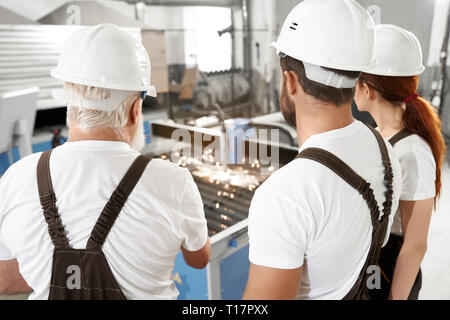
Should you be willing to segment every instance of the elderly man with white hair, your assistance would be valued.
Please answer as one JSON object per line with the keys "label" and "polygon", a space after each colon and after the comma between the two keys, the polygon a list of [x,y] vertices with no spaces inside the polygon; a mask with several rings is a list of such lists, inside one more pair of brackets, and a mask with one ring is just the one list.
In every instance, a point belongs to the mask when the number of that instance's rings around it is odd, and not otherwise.
{"label": "elderly man with white hair", "polygon": [[156,96],[156,90],[151,85],[151,65],[147,52],[140,42],[131,35],[115,26],[105,24],[80,30],[73,35],[63,47],[57,68],[52,71],[52,76],[64,82],[64,88],[54,91],[54,97],[63,100],[68,107],[69,142],[51,151],[31,155],[12,165],[0,181],[0,294],[31,292],[30,299],[113,299],[175,299],[179,296],[172,277],[176,257],[181,250],[188,265],[197,268],[205,268],[210,258],[210,245],[201,197],[189,171],[161,160],[151,160],[139,153],[145,142],[143,131],[142,102],[146,95]]}

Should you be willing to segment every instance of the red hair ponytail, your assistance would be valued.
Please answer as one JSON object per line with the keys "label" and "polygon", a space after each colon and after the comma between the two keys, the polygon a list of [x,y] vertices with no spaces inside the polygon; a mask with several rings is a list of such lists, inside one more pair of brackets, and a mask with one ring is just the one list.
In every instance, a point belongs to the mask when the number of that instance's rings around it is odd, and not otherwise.
{"label": "red hair ponytail", "polygon": [[441,121],[429,102],[420,97],[407,104],[406,110],[404,116],[405,125],[407,129],[423,138],[427,142],[431,149],[436,163],[436,198],[440,197],[441,185],[441,173],[446,146],[441,131]]}
{"label": "red hair ponytail", "polygon": [[375,89],[385,100],[396,103],[406,102],[406,110],[403,117],[404,123],[407,129],[423,138],[427,142],[431,149],[436,163],[436,178],[435,182],[436,188],[436,196],[435,200],[440,197],[442,183],[441,180],[442,167],[446,149],[445,142],[441,131],[442,125],[439,117],[430,103],[424,99],[418,96],[414,97],[418,88],[419,76],[407,77],[397,77],[379,76],[363,73],[360,80]]}

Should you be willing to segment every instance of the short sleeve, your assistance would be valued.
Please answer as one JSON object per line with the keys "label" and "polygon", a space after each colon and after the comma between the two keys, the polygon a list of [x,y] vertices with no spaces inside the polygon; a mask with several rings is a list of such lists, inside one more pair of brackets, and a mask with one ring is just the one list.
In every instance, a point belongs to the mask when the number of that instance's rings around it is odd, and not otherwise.
{"label": "short sleeve", "polygon": [[[7,173],[5,173],[5,174],[0,180],[0,230],[1,232],[2,224],[3,216],[4,216],[6,209],[3,205],[7,202],[3,200],[3,196],[5,195],[4,189],[6,184],[7,177]],[[15,258],[9,250],[4,243],[0,231],[0,260],[2,261],[11,260]]]}
{"label": "short sleeve", "polygon": [[435,182],[436,178],[436,164],[433,156],[431,152],[426,150],[414,150],[400,158],[400,162],[402,169],[402,173],[403,191],[400,200],[407,201],[419,201],[434,198],[436,194]]}
{"label": "short sleeve", "polygon": [[196,185],[191,175],[187,169],[183,170],[185,177],[184,194],[178,210],[179,214],[182,218],[181,227],[181,231],[183,234],[183,241],[182,246],[187,250],[193,252],[200,250],[204,247],[208,239],[208,235],[207,222],[205,217],[203,201]]}
{"label": "short sleeve", "polygon": [[0,239],[0,261],[14,260],[14,257],[7,247],[6,247],[2,241],[1,236]]}
{"label": "short sleeve", "polygon": [[250,249],[249,258],[251,262],[256,265],[277,269],[290,270],[300,268],[304,263],[312,222],[310,212],[302,207],[307,208],[300,203],[294,202],[269,188],[262,187],[257,192],[251,204],[249,216],[249,233]]}

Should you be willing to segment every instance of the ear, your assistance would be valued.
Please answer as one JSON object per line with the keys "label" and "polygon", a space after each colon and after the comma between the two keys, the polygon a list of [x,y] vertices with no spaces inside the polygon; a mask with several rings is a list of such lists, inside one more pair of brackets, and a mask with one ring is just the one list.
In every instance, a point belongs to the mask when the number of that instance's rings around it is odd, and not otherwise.
{"label": "ear", "polygon": [[133,125],[133,126],[137,124],[139,116],[139,114],[141,111],[142,106],[141,99],[142,98],[137,98],[130,109],[129,114],[129,124]]}
{"label": "ear", "polygon": [[372,101],[376,99],[377,95],[375,90],[366,83],[364,82],[360,82],[361,86],[362,84],[362,90],[364,94],[367,99],[367,100]]}
{"label": "ear", "polygon": [[292,71],[286,71],[284,72],[286,84],[287,94],[291,97],[296,95],[299,88],[299,83],[297,75]]}

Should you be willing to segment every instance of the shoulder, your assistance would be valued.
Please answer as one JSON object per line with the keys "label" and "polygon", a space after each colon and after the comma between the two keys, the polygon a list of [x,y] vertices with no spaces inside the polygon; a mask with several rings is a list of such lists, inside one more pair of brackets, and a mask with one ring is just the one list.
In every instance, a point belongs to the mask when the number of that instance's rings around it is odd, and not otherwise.
{"label": "shoulder", "polygon": [[416,201],[435,197],[436,163],[431,149],[425,140],[418,136],[414,135],[407,138],[398,143],[394,149],[399,159],[402,172],[402,179],[403,187],[401,200],[408,201]]}
{"label": "shoulder", "polygon": [[427,142],[421,137],[417,135],[413,135],[403,140],[396,145],[395,150],[401,164],[402,170],[412,171],[417,170],[427,170],[436,171],[436,163],[431,149]]}
{"label": "shoulder", "polygon": [[432,151],[429,145],[423,138],[418,135],[415,134],[408,137],[398,142],[394,148],[395,152],[399,155],[399,157],[413,153],[417,153],[424,152],[432,155]]}
{"label": "shoulder", "polygon": [[[37,174],[37,163],[42,153],[38,153],[27,156],[10,166],[3,176],[0,177],[0,214],[4,211],[7,204],[11,204],[12,199],[16,199],[16,201],[23,201],[28,197],[37,194],[37,185],[35,182]],[[4,201],[1,199],[7,199],[10,201]]]}
{"label": "shoulder", "polygon": [[177,201],[181,201],[184,195],[190,188],[192,184],[194,184],[192,176],[188,169],[179,167],[179,166],[168,161],[160,159],[154,159],[149,164],[146,169],[142,178],[142,185],[147,190],[151,191],[160,197]]}
{"label": "shoulder", "polygon": [[313,162],[306,159],[296,159],[294,160],[278,170],[271,175],[262,186],[263,187],[283,190],[284,189],[289,188],[291,183],[299,184],[302,180],[296,179],[307,175],[311,175],[310,171],[308,170],[313,164]]}
{"label": "shoulder", "polygon": [[417,155],[421,153],[423,157],[434,158],[432,150],[428,143],[427,144],[426,140],[421,137],[417,135],[415,135],[411,137],[411,148],[413,153]]}
{"label": "shoulder", "polygon": [[314,161],[306,159],[296,159],[272,174],[256,191],[254,201],[263,202],[271,201],[273,199],[282,199],[288,202],[292,202],[292,205],[300,207],[306,202],[315,201],[318,193],[313,191],[320,187],[319,181],[323,181],[324,176],[330,176],[327,168],[320,164]]}
{"label": "shoulder", "polygon": [[36,153],[25,157],[11,165],[5,173],[1,180],[2,182],[9,180],[19,181],[20,177],[28,177],[36,175],[37,165],[42,153]]}
{"label": "shoulder", "polygon": [[[317,222],[316,215],[321,213],[317,205],[321,203],[320,194],[311,190],[317,190],[316,181],[311,178],[315,175],[311,172],[309,165],[313,166],[317,165],[308,159],[297,159],[276,172],[262,185],[257,189],[249,210],[249,233],[252,263],[279,268],[298,268],[301,258],[288,261],[293,251],[301,255],[306,248],[309,240],[315,233]],[[275,262],[267,263],[267,253],[270,248],[274,249],[273,256],[283,255],[284,261],[279,260]],[[264,246],[259,257],[256,253],[260,247]],[[266,258],[261,260],[263,254]],[[310,186],[309,181],[314,185]],[[267,239],[271,240],[267,244]]]}
{"label": "shoulder", "polygon": [[158,178],[158,180],[165,180],[172,181],[176,179],[178,183],[179,181],[188,179],[190,176],[188,169],[180,167],[172,162],[161,159],[155,159],[150,162],[147,168],[146,173],[152,176]]}

